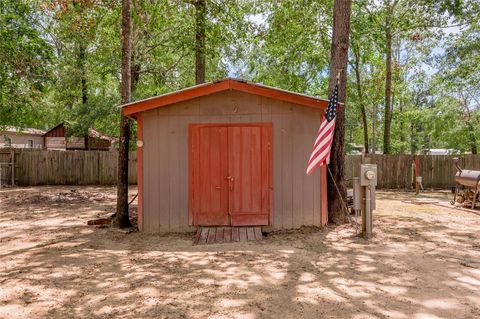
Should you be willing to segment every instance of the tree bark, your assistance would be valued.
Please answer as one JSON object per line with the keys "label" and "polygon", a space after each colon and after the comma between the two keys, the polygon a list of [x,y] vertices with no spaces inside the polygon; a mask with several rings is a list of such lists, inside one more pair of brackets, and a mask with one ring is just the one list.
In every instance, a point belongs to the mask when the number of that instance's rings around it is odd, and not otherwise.
{"label": "tree bark", "polygon": [[[120,126],[120,143],[119,148],[118,171],[117,196],[117,212],[114,221],[114,226],[121,228],[132,227],[129,219],[128,200],[128,160],[130,133],[130,120],[122,114]],[[121,40],[122,52],[121,89],[121,100],[122,104],[130,103],[131,97],[131,57],[132,53],[131,32],[131,0],[122,0],[122,29]]]}
{"label": "tree bark", "polygon": [[142,67],[140,63],[136,61],[134,52],[132,50],[131,63],[131,69],[130,73],[131,81],[131,89],[130,93],[132,96],[135,92],[137,85],[140,80],[141,71]]}
{"label": "tree bark", "polygon": [[358,99],[360,107],[362,118],[364,141],[365,154],[369,154],[369,144],[368,127],[367,116],[363,98],[362,86],[360,70],[360,58],[358,50],[354,48],[353,51],[355,59],[354,66],[355,73],[356,77],[356,82]]}
{"label": "tree bark", "polygon": [[415,132],[415,124],[412,122],[411,121],[410,128],[411,133],[410,144],[410,154],[416,154],[415,137],[414,130]]}
{"label": "tree bark", "polygon": [[[337,106],[336,122],[330,157],[330,162],[329,167],[331,174],[327,173],[328,177],[328,204],[329,220],[336,224],[345,223],[347,220],[344,203],[346,203],[346,190],[344,170],[345,156],[344,150],[345,120],[345,109],[344,105]],[[340,74],[339,84],[338,99],[339,103],[345,103],[346,89],[348,53],[350,24],[351,6],[351,0],[335,0],[333,14],[333,28],[329,83],[329,96],[333,92],[337,79],[336,79],[338,70],[343,70]],[[338,191],[335,184],[339,187]]]}
{"label": "tree bark", "polygon": [[472,118],[471,113],[468,107],[468,103],[466,98],[463,93],[461,93],[462,99],[461,103],[464,109],[464,113],[466,118],[466,125],[468,130],[467,134],[470,142],[471,153],[473,154],[477,154],[477,141],[475,135],[475,131],[474,127],[472,123]]}
{"label": "tree bark", "polygon": [[391,144],[391,129],[392,111],[391,107],[392,87],[392,36],[390,22],[390,15],[387,15],[386,22],[385,30],[386,42],[386,61],[385,59],[386,67],[385,90],[385,101],[384,124],[383,154],[390,154],[391,150],[390,148]]}
{"label": "tree bark", "polygon": [[400,90],[405,90],[406,78],[406,72],[402,77],[401,60],[401,41],[399,40],[396,46],[395,52],[395,77],[397,84],[398,97],[397,97],[399,109],[399,119],[400,129],[399,133],[400,137],[400,146],[399,153],[404,155],[405,151],[406,141],[405,126],[405,122],[403,117],[404,95],[405,94],[401,94]]}
{"label": "tree bark", "polygon": [[467,124],[468,130],[469,128],[469,134],[468,132],[470,142],[471,152],[471,153],[476,155],[478,153],[477,148],[477,141],[475,135],[475,131],[473,126],[471,122],[469,121]]}
{"label": "tree bark", "polygon": [[195,21],[196,25],[195,48],[195,55],[196,63],[195,72],[196,84],[200,84],[205,83],[205,63],[206,41],[205,31],[206,19],[206,0],[195,0]]}
{"label": "tree bark", "polygon": [[372,139],[371,144],[372,154],[376,154],[376,132],[377,114],[377,106],[374,102],[372,110]]}
{"label": "tree bark", "polygon": [[86,73],[86,51],[85,46],[82,39],[81,41],[80,39],[78,60],[80,70],[81,84],[82,105],[85,107],[88,102],[87,86]]}

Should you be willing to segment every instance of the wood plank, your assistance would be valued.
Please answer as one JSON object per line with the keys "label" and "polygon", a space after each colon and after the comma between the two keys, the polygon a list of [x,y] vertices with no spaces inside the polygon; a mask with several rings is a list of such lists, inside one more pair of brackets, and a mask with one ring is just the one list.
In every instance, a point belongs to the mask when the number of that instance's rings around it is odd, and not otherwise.
{"label": "wood plank", "polygon": [[282,188],[283,180],[283,144],[278,142],[282,140],[282,114],[276,114],[272,115],[273,129],[273,143],[274,141],[273,150],[273,226],[278,229],[281,229],[283,225],[283,203],[282,199],[283,195],[283,186]]}
{"label": "wood plank", "polygon": [[144,147],[144,195],[144,212],[143,216],[144,220],[144,232],[155,233],[160,231],[159,196],[158,192],[160,187],[158,158],[157,155],[159,152],[159,146],[157,142],[158,126],[157,122],[158,116],[157,111],[152,111],[149,116],[143,116],[144,134],[143,138],[145,145],[150,145],[150,147]]}
{"label": "wood plank", "polygon": [[[150,170],[153,170],[153,176],[154,180],[153,187],[144,191],[152,193],[149,196],[155,201],[153,215],[158,215],[158,227],[160,232],[166,232],[170,231],[170,177],[169,146],[168,148],[169,140],[169,125],[170,117],[165,117],[157,116],[155,123],[154,122],[156,134],[150,142],[150,143],[155,145],[155,152],[153,155],[153,160],[149,165]],[[145,170],[148,176],[148,170]]]}
{"label": "wood plank", "polygon": [[223,243],[224,241],[224,227],[216,227],[216,231],[215,240],[216,243]]}
{"label": "wood plank", "polygon": [[232,242],[232,227],[225,227],[224,230],[224,242]]}
{"label": "wood plank", "polygon": [[291,164],[292,176],[292,212],[293,227],[298,228],[306,224],[307,216],[308,212],[304,211],[304,205],[303,196],[304,192],[303,183],[304,179],[306,179],[305,168],[308,161],[305,154],[309,154],[308,150],[303,148],[304,144],[304,140],[309,139],[304,134],[305,123],[304,122],[305,115],[303,112],[303,108],[295,108],[295,110],[291,116],[292,120],[291,134],[290,137],[292,140],[292,160]]}
{"label": "wood plank", "polygon": [[219,126],[196,126],[192,127],[192,134],[196,135],[192,142],[192,147],[195,151],[193,154],[195,158],[193,164],[195,165],[191,173],[195,178],[193,185],[192,201],[192,205],[195,205],[195,223],[201,225],[229,225],[228,207],[229,183],[225,178],[229,173],[228,169],[227,128]]}
{"label": "wood plank", "polygon": [[255,240],[255,235],[253,227],[246,227],[247,233],[247,240],[250,241]]}
{"label": "wood plank", "polygon": [[[188,228],[189,192],[188,165],[188,130],[184,129],[178,129],[176,135],[177,151],[179,164],[178,183],[178,198],[179,230],[182,231],[189,229]],[[188,127],[188,123],[190,120],[190,118],[183,117],[179,117],[179,121],[176,123],[181,127]]]}
{"label": "wood plank", "polygon": [[324,188],[322,183],[321,185],[321,173],[322,169],[316,169],[310,176],[314,179],[313,186],[313,225],[317,226],[321,226],[322,210],[322,203],[325,199],[327,192]]}
{"label": "wood plank", "polygon": [[215,242],[216,238],[216,228],[214,227],[208,227],[208,236],[207,243],[209,244],[213,244]]}
{"label": "wood plank", "polygon": [[[82,151],[31,150],[19,150],[16,159],[17,180],[23,185],[29,186],[40,185],[115,185],[117,176],[116,173],[118,152],[114,151],[102,151],[96,150]],[[135,152],[130,152],[130,166],[135,165],[136,157]],[[136,181],[136,170],[131,169],[131,173]]]}
{"label": "wood plank", "polygon": [[201,227],[197,228],[197,229],[194,239],[194,244],[197,245],[200,239],[202,231],[202,228]]}
{"label": "wood plank", "polygon": [[238,227],[239,233],[239,241],[247,241],[247,232],[246,227],[240,227],[239,229]]}
{"label": "wood plank", "polygon": [[169,209],[170,231],[180,231],[180,219],[181,193],[179,175],[180,175],[181,163],[186,161],[186,158],[181,158],[179,155],[179,151],[177,135],[179,130],[179,126],[178,117],[170,117],[168,134],[168,144],[169,154],[168,161],[170,166],[169,183],[169,188],[170,192],[169,197],[170,204]]}
{"label": "wood plank", "polygon": [[321,119],[322,112],[317,110],[310,110],[304,109],[303,124],[304,125],[303,132],[303,150],[302,152],[304,157],[301,161],[304,165],[299,165],[302,169],[301,175],[303,179],[303,191],[302,193],[303,197],[302,201],[303,209],[303,225],[320,225],[321,204],[317,206],[317,210],[315,210],[315,203],[321,201],[321,190],[320,170],[316,170],[312,175],[306,175],[304,171],[308,162],[313,145],[316,138]]}
{"label": "wood plank", "polygon": [[[268,150],[270,125],[262,125],[236,126],[228,126],[229,146],[229,175],[234,176],[235,178],[233,190],[230,193],[230,199],[231,223],[236,226],[243,225],[268,225],[269,202],[269,194],[270,158]],[[266,141],[262,141],[266,134]],[[262,149],[262,144],[266,145]],[[265,150],[264,154],[261,150]]]}
{"label": "wood plank", "polygon": [[282,124],[282,133],[283,155],[282,153],[283,163],[282,167],[283,181],[282,185],[283,191],[282,199],[283,213],[283,228],[290,229],[294,227],[293,220],[293,156],[292,125],[292,113],[283,115]]}
{"label": "wood plank", "polygon": [[261,240],[263,239],[263,235],[261,231],[261,228],[259,227],[254,227],[255,239],[257,240]]}
{"label": "wood plank", "polygon": [[239,228],[237,227],[232,227],[232,241],[236,242],[240,241],[240,237]]}
{"label": "wood plank", "polygon": [[204,227],[200,227],[201,232],[200,237],[198,243],[199,244],[206,244],[207,242],[208,237],[209,233],[209,228]]}
{"label": "wood plank", "polygon": [[228,106],[226,108],[228,113],[233,114],[261,114],[262,110],[261,108],[262,100],[262,96],[247,93],[238,91],[232,91],[228,91],[229,99],[233,102]]}

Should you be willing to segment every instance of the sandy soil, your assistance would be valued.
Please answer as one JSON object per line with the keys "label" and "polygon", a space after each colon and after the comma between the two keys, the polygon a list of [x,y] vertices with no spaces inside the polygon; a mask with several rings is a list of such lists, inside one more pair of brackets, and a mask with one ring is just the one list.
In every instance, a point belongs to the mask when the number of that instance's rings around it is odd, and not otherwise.
{"label": "sandy soil", "polygon": [[88,219],[108,215],[113,211],[115,195],[114,188],[84,187],[38,187],[1,190],[0,198],[0,318],[357,318],[480,318],[480,215],[431,205],[415,205],[401,202],[412,198],[413,194],[388,192],[380,193],[374,222],[375,238],[368,242],[355,236],[355,230],[352,226],[329,227],[321,231],[310,229],[269,235],[264,241],[192,247],[192,234],[160,236],[137,233],[125,234],[109,228],[99,228],[85,225]]}

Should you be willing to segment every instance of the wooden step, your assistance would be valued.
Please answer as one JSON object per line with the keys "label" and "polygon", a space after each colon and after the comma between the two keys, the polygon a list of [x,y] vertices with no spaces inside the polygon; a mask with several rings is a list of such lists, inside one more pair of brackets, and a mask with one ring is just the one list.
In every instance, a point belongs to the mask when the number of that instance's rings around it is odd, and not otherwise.
{"label": "wooden step", "polygon": [[229,243],[234,242],[249,241],[262,240],[263,238],[260,226],[234,227],[223,226],[215,227],[206,227],[202,226],[197,229],[194,241],[195,245],[215,244],[222,243]]}

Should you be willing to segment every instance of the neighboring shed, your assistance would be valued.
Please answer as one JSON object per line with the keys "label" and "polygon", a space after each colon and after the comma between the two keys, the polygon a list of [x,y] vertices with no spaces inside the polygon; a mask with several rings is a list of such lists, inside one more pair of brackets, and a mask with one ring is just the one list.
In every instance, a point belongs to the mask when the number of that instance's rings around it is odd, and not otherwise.
{"label": "neighboring shed", "polygon": [[45,148],[52,150],[107,150],[111,149],[115,139],[97,131],[93,128],[89,128],[87,136],[81,137],[67,137],[67,131],[63,123],[60,124],[52,128],[43,135]]}
{"label": "neighboring shed", "polygon": [[42,135],[46,132],[38,129],[30,128],[20,128],[11,126],[7,126],[2,130],[0,130],[0,134],[1,138],[0,143],[0,148],[43,148],[43,140]]}
{"label": "neighboring shed", "polygon": [[148,99],[123,105],[123,114],[136,119],[138,126],[137,132],[138,146],[137,156],[138,198],[138,229],[148,232],[181,232],[193,230],[195,226],[249,226],[258,225],[273,229],[290,229],[305,226],[324,226],[327,221],[326,173],[325,168],[307,176],[305,170],[322,116],[329,101],[235,79],[227,79],[200,85]]}

